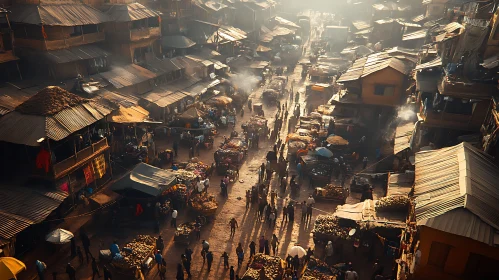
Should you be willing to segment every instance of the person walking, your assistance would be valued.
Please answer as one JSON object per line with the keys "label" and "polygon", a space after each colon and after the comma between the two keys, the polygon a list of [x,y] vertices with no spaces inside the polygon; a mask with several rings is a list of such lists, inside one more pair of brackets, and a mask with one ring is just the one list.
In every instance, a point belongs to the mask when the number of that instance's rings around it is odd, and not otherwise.
{"label": "person walking", "polygon": [[302,172],[302,166],[301,162],[299,162],[296,167],[296,168],[298,175],[299,179],[301,180],[303,179]]}
{"label": "person walking", "polygon": [[162,263],[163,258],[160,251],[158,250],[157,249],[155,256],[154,254],[155,260],[157,264],[158,270],[160,267],[160,266]]}
{"label": "person walking", "polygon": [[307,220],[311,221],[312,217],[312,212],[313,208],[312,205],[308,205],[310,206],[307,206],[307,210],[306,214]]}
{"label": "person walking", "polygon": [[275,233],[272,236],[271,241],[272,251],[274,256],[275,256],[277,251],[278,251],[277,248],[279,244],[278,238],[277,237]]}
{"label": "person walking", "polygon": [[176,228],[177,228],[177,225],[176,220],[178,215],[178,211],[174,209],[172,212],[171,227]]}
{"label": "person walking", "polygon": [[301,210],[302,215],[301,217],[301,221],[304,222],[306,221],[307,209],[307,205],[306,201],[303,201],[302,206],[301,204],[301,208],[302,212]]}
{"label": "person walking", "polygon": [[173,141],[173,146],[174,156],[177,157],[178,155],[178,141],[176,140]]}
{"label": "person walking", "polygon": [[164,259],[162,260],[162,264],[159,269],[159,275],[161,280],[166,280],[166,263]]}
{"label": "person walking", "polygon": [[250,190],[247,190],[246,193],[246,209],[249,209],[250,207],[251,198],[251,194]]}
{"label": "person walking", "polygon": [[270,255],[270,251],[269,240],[265,239],[264,244],[264,251],[265,255]]}
{"label": "person walking", "polygon": [[47,267],[45,263],[39,260],[36,260],[35,264],[38,276],[40,280],[44,280],[45,278],[44,274],[46,270]]}
{"label": "person walking", "polygon": [[283,217],[282,221],[284,222],[288,220],[288,210],[286,205],[284,205],[283,210]]}
{"label": "person walking", "polygon": [[92,254],[90,252],[90,240],[88,236],[84,230],[82,229],[80,232],[80,237],[85,254],[85,255],[87,262],[88,265],[89,261],[89,255],[92,259],[93,258]]}
{"label": "person walking", "polygon": [[184,252],[184,255],[186,259],[190,262],[192,261],[192,256],[193,252],[192,249],[188,248],[186,248]]}
{"label": "person walking", "polygon": [[235,234],[236,228],[238,228],[238,224],[235,218],[232,218],[229,223],[231,229],[231,233],[230,235],[232,238]]}
{"label": "person walking", "polygon": [[183,266],[187,274],[189,280],[190,279],[192,278],[191,271],[191,262],[185,255],[181,255],[183,256],[181,257]]}
{"label": "person walking", "polygon": [[230,268],[229,279],[231,280],[235,280],[235,273],[234,266],[231,266]]}
{"label": "person walking", "polygon": [[162,236],[158,236],[158,238],[156,240],[156,246],[157,250],[161,252],[162,254],[164,247],[164,242],[162,238]]}
{"label": "person walking", "polygon": [[206,254],[206,258],[208,267],[208,271],[211,271],[211,267],[213,260],[213,253],[210,251],[209,250]]}
{"label": "person walking", "polygon": [[74,267],[69,263],[68,263],[66,267],[66,270],[65,270],[68,275],[69,279],[70,280],[76,280],[76,271]]}
{"label": "person walking", "polygon": [[363,161],[363,169],[366,169],[368,162],[368,157],[364,157],[362,163]]}
{"label": "person walking", "polygon": [[196,222],[194,228],[196,236],[196,239],[199,240],[200,240],[200,234],[201,224],[198,222]]}
{"label": "person walking", "polygon": [[203,258],[203,264],[205,261],[206,255],[209,250],[210,246],[208,242],[205,240],[203,240],[202,243],[202,249],[201,254]]}
{"label": "person walking", "polygon": [[259,253],[263,253],[264,252],[265,240],[264,236],[262,235],[259,239]]}
{"label": "person walking", "polygon": [[256,254],[256,243],[253,241],[251,241],[250,245],[249,243],[250,253],[250,258]]}
{"label": "person walking", "polygon": [[228,269],[229,267],[229,257],[228,253],[224,251],[222,255],[221,254],[221,258],[223,258],[224,264],[224,269]]}
{"label": "person walking", "polygon": [[244,251],[242,247],[241,243],[239,243],[237,249],[236,247],[236,252],[238,260],[238,266],[241,266],[243,262],[244,258]]}
{"label": "person walking", "polygon": [[112,279],[112,275],[111,273],[105,265],[103,271],[104,280],[110,280]]}
{"label": "person walking", "polygon": [[179,263],[178,262],[177,267],[176,280],[184,280],[184,273],[182,265]]}
{"label": "person walking", "polygon": [[271,211],[270,216],[269,214],[268,227],[270,228],[274,226],[275,225],[276,215],[274,211]]}
{"label": "person walking", "polygon": [[96,275],[97,275],[99,279],[101,277],[98,266],[94,257],[92,257],[92,264],[91,262],[92,270],[92,280],[94,280],[95,276]]}

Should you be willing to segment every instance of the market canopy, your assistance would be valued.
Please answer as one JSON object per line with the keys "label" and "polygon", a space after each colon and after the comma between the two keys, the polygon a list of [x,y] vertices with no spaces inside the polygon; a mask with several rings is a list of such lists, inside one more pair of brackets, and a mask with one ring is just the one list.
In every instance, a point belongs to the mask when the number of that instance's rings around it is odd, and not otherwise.
{"label": "market canopy", "polygon": [[200,110],[195,107],[191,107],[180,115],[178,118],[178,119],[186,121],[196,120],[196,121],[200,118],[204,117],[205,114]]}
{"label": "market canopy", "polygon": [[21,261],[15,258],[9,257],[1,257],[0,260],[0,279],[17,279],[17,274],[26,269],[26,268],[25,264]]}
{"label": "market canopy", "polygon": [[171,171],[158,168],[144,163],[140,163],[127,175],[111,186],[111,190],[122,190],[131,189],[153,196],[157,196],[174,184],[176,177],[175,173]]}

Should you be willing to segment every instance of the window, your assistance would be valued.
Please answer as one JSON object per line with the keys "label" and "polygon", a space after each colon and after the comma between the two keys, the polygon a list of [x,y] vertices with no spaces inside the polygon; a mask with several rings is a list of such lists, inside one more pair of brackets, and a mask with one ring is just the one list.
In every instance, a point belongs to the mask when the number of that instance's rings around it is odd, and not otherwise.
{"label": "window", "polygon": [[375,89],[374,93],[375,95],[384,96],[393,96],[395,87],[394,86],[384,85],[375,85]]}
{"label": "window", "polygon": [[447,258],[451,248],[451,246],[443,243],[433,241],[431,245],[428,261],[428,265],[430,265],[443,269],[445,265]]}
{"label": "window", "polygon": [[499,272],[496,267],[499,267],[499,260],[495,260],[479,254],[470,253],[466,266],[465,270],[464,275],[466,279],[479,279],[484,280],[495,279],[499,279]]}

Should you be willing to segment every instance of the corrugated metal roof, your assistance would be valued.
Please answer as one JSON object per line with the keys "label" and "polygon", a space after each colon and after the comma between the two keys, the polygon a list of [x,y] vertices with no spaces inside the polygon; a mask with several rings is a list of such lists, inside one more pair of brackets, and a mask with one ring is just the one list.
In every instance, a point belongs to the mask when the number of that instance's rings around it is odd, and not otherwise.
{"label": "corrugated metal roof", "polygon": [[447,33],[451,33],[459,29],[461,29],[465,27],[457,22],[451,22],[443,27],[443,31],[444,29]]}
{"label": "corrugated metal roof", "polygon": [[[415,216],[418,224],[432,224],[432,227],[448,227],[441,225],[446,219],[439,219],[428,222],[424,220],[435,218],[456,209],[465,209],[495,229],[499,230],[499,191],[496,185],[499,180],[499,168],[494,164],[489,156],[468,143],[462,143],[455,146],[432,151],[421,152],[416,154],[414,196],[416,197]],[[471,232],[469,224],[461,223],[460,228],[454,229],[453,233],[471,238],[489,244],[489,240],[480,239],[480,234]]]}
{"label": "corrugated metal roof", "polygon": [[427,34],[428,30],[426,29],[423,29],[404,34],[403,35],[402,40],[405,41],[420,39],[425,38]]}
{"label": "corrugated metal roof", "polygon": [[375,10],[382,11],[394,11],[398,10],[398,6],[396,3],[389,1],[388,1],[384,3],[373,4],[372,6]]}
{"label": "corrugated metal roof", "polygon": [[195,55],[186,55],[185,58],[195,62],[203,66],[207,66],[206,67],[213,65],[214,63],[211,61]]}
{"label": "corrugated metal roof", "polygon": [[222,3],[216,2],[211,0],[204,3],[203,2],[204,7],[205,7],[213,11],[217,12],[228,7],[228,6]]}
{"label": "corrugated metal roof", "polygon": [[182,69],[186,68],[178,63],[174,63],[172,59],[167,59],[169,58],[162,59],[158,58],[153,55],[147,55],[146,53],[146,63],[147,63],[144,67],[153,72],[159,75],[163,74],[168,73]]}
{"label": "corrugated metal roof", "polygon": [[42,222],[52,212],[61,204],[68,195],[65,191],[46,191],[39,189],[30,188],[18,186],[6,186],[0,188],[0,199],[3,201],[0,205],[0,237],[4,239],[10,239],[31,225]]}
{"label": "corrugated metal roof", "polygon": [[417,23],[422,21],[427,18],[424,16],[426,15],[422,14],[417,16],[416,16],[412,18],[412,21]]}
{"label": "corrugated metal roof", "polygon": [[0,87],[0,116],[12,111],[19,105],[28,99],[36,93],[34,92],[21,90],[7,84]]}
{"label": "corrugated metal roof", "polygon": [[71,62],[75,61],[93,59],[110,56],[109,52],[105,51],[98,47],[90,44],[91,45],[84,45],[70,48],[66,49],[55,50],[39,53],[47,60],[52,63],[59,64]]}
{"label": "corrugated metal roof", "polygon": [[160,16],[161,14],[160,12],[150,9],[139,3],[130,3],[128,4],[106,4],[100,9],[105,13],[114,21],[119,22],[127,22],[156,17]]}
{"label": "corrugated metal roof", "polygon": [[172,48],[179,48],[177,49],[189,48],[195,45],[196,43],[190,39],[184,36],[180,35],[172,35],[170,36],[162,36],[161,41],[163,47]]}
{"label": "corrugated metal roof", "polygon": [[373,60],[372,62],[368,59],[364,67],[364,70],[361,77],[364,77],[376,72],[377,72],[386,68],[391,68],[403,74],[407,74],[410,70],[407,64],[403,61],[397,58],[392,57],[392,58],[380,60]]}
{"label": "corrugated metal roof", "polygon": [[366,57],[362,57],[364,58],[357,59],[353,64],[345,73],[341,75],[337,82],[343,82],[357,80],[362,76],[364,66],[368,58]]}
{"label": "corrugated metal roof", "polygon": [[491,69],[499,66],[499,55],[495,55],[486,59],[484,59],[483,63],[479,64],[483,67],[489,69]]}
{"label": "corrugated metal roof", "polygon": [[55,141],[61,140],[67,137],[73,133],[102,119],[106,116],[111,113],[111,109],[103,106],[94,101],[80,104],[76,106],[64,109],[57,113],[51,116],[29,115],[23,114],[17,111],[13,111],[0,118],[0,141],[31,146],[37,146],[40,144],[36,141],[42,138],[49,138]]}
{"label": "corrugated metal roof", "polygon": [[168,106],[184,99],[186,99],[190,96],[185,93],[181,91],[177,91],[177,92],[169,94],[162,98],[154,102],[156,104],[160,107],[166,107]]}
{"label": "corrugated metal roof", "polygon": [[410,140],[412,136],[413,132],[415,128],[415,124],[413,122],[409,122],[407,123],[400,124],[396,127],[395,134],[394,145],[394,149],[393,153],[396,154],[410,147]]}
{"label": "corrugated metal roof", "polygon": [[371,26],[370,22],[366,21],[358,20],[354,20],[356,21],[352,21],[352,24],[357,30],[361,30],[366,29],[371,27]]}
{"label": "corrugated metal roof", "polygon": [[401,25],[407,27],[414,27],[421,28],[422,26],[420,24],[414,23],[409,22],[403,19],[397,19],[396,21]]}
{"label": "corrugated metal roof", "polygon": [[148,119],[149,112],[140,106],[126,107],[120,106],[118,110],[114,110],[107,118],[108,121],[116,123],[139,123],[143,122]]}
{"label": "corrugated metal roof", "polygon": [[212,43],[233,42],[243,40],[247,38],[247,33],[244,31],[238,28],[231,26],[220,26],[217,31],[216,31],[207,39],[207,43]]}
{"label": "corrugated metal roof", "polygon": [[415,176],[414,172],[408,172],[406,173],[389,173],[387,192],[386,196],[392,196],[401,195],[407,197],[411,191],[414,183]]}
{"label": "corrugated metal roof", "polygon": [[451,210],[439,216],[418,222],[418,225],[425,226],[456,235],[467,237],[487,244],[493,246],[498,244],[493,240],[499,236],[496,230],[488,224],[483,221],[477,216],[467,210],[462,208],[457,209]]}
{"label": "corrugated metal roof", "polygon": [[98,24],[111,21],[111,20],[107,15],[92,7],[84,4],[76,3],[72,3],[70,4],[47,4],[35,5],[31,4],[21,5],[15,5],[11,7],[11,12],[9,15],[9,19],[11,22],[50,26],[74,26],[83,25]]}
{"label": "corrugated metal roof", "polygon": [[277,16],[273,19],[280,25],[282,25],[288,27],[299,29],[300,27],[300,26],[293,22],[284,18]]}
{"label": "corrugated metal roof", "polygon": [[121,67],[117,66],[113,66],[111,70],[98,74],[110,83],[116,88],[118,89],[138,84],[152,79],[156,77],[156,74],[142,67],[135,64],[129,64]]}
{"label": "corrugated metal roof", "polygon": [[437,67],[442,66],[442,59],[439,57],[438,57],[433,60],[425,63],[420,64],[415,67],[415,70],[427,69],[428,68]]}

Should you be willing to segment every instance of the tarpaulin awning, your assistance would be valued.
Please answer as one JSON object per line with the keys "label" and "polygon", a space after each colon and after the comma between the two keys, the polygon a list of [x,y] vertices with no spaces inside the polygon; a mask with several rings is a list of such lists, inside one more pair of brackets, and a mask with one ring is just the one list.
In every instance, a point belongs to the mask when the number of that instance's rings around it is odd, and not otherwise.
{"label": "tarpaulin awning", "polygon": [[140,163],[127,175],[112,185],[110,189],[117,191],[122,190],[131,189],[153,196],[157,196],[173,185],[176,180],[176,176],[174,172],[158,168],[144,163]]}

